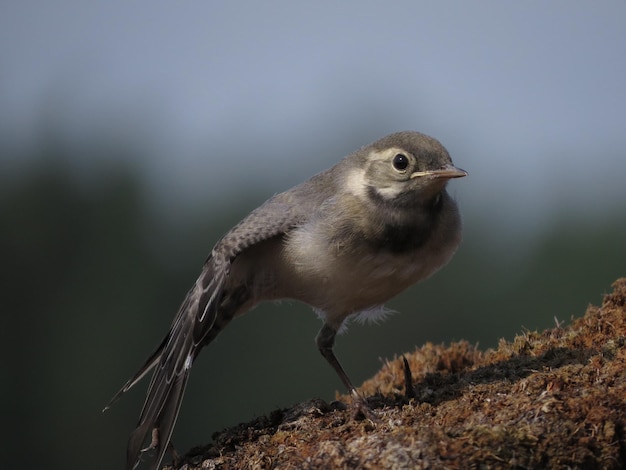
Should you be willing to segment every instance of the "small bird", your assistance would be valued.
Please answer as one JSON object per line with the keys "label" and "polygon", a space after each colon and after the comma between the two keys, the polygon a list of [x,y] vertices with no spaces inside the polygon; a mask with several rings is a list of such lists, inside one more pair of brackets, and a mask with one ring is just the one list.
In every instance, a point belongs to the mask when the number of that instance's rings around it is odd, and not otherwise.
{"label": "small bird", "polygon": [[[417,132],[405,131],[389,135],[347,156],[334,166],[303,183],[272,197],[237,224],[215,244],[198,278],[181,305],[166,336],[140,369],[113,398],[105,410],[154,368],[139,422],[128,441],[126,470],[136,468],[142,451],[154,449],[156,454],[151,469],[159,468],[168,447],[192,365],[203,347],[210,343],[232,319],[250,310],[261,301],[290,298],[309,304],[322,318],[323,324],[316,338],[317,347],[355,399],[359,400],[358,393],[333,352],[335,335],[347,319],[361,313],[381,312],[384,303],[411,285],[426,278],[450,260],[461,241],[461,223],[457,205],[445,190],[448,179],[466,176],[466,171],[454,167],[446,149],[435,139]],[[149,439],[148,449],[141,449]]]}

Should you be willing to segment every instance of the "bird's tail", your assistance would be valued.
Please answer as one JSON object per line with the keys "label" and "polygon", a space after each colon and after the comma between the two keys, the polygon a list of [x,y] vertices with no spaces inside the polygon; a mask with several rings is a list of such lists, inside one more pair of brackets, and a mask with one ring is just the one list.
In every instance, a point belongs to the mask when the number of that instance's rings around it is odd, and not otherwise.
{"label": "bird's tail", "polygon": [[[176,316],[168,334],[139,370],[122,388],[113,398],[105,410],[146,375],[150,370],[154,370],[137,426],[128,440],[126,470],[132,470],[137,466],[141,452],[145,450],[155,450],[155,457],[150,468],[155,469],[159,468],[168,447],[181,404],[191,367],[199,350],[206,342],[206,336],[215,337],[219,328],[214,328],[218,305],[222,297],[222,287],[226,271],[222,271],[222,276],[214,276],[208,262],[201,276],[187,295]],[[148,447],[143,449],[144,443],[150,439]]]}
{"label": "bird's tail", "polygon": [[[181,307],[168,334],[135,375],[128,380],[112,399],[103,411],[109,409],[119,398],[136,384],[154,368],[154,371],[136,429],[132,433],[128,441],[126,470],[131,470],[137,466],[140,454],[144,450],[155,450],[156,455],[151,469],[159,468],[167,449],[178,414],[189,375],[191,365],[195,357],[196,349],[193,339],[193,317],[188,311],[192,290]],[[147,448],[143,449],[144,444],[150,438],[150,442]]]}
{"label": "bird's tail", "polygon": [[121,397],[123,395],[138,383],[147,374],[153,369],[160,360],[161,354],[169,336],[168,334],[140,368],[124,385],[112,398],[102,411],[105,412],[111,408]]}

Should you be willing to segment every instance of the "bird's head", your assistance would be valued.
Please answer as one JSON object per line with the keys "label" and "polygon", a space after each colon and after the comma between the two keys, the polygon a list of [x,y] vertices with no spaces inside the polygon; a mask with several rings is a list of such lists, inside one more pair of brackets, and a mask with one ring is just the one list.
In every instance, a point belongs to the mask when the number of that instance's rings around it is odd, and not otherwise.
{"label": "bird's head", "polygon": [[347,184],[350,191],[359,195],[398,205],[412,205],[426,203],[436,197],[445,187],[448,179],[466,176],[467,172],[455,167],[446,149],[435,139],[420,133],[407,131],[392,134],[365,147],[353,155],[359,164],[350,167]]}

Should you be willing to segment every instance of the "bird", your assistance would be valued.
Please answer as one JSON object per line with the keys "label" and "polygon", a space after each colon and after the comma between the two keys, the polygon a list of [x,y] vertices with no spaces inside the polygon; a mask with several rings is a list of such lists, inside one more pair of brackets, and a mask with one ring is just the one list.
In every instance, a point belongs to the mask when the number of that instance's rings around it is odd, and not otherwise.
{"label": "bird", "polygon": [[346,156],[333,167],[286,191],[276,194],[246,216],[215,244],[205,262],[199,276],[185,297],[165,337],[141,367],[112,399],[105,410],[149,373],[153,373],[136,428],[131,434],[127,445],[126,470],[139,466],[141,454],[147,450],[155,451],[150,469],[158,469],[168,449],[192,366],[202,348],[210,343],[231,321],[263,301],[291,299],[310,305],[324,322],[316,337],[317,347],[351,395],[359,401],[359,394],[333,352],[335,337],[347,320],[360,315],[380,315],[385,302],[410,286],[430,276],[452,258],[461,241],[461,220],[457,204],[445,189],[449,180],[466,176],[467,172],[454,166],[448,152],[438,140],[416,131],[404,131],[388,135]]}

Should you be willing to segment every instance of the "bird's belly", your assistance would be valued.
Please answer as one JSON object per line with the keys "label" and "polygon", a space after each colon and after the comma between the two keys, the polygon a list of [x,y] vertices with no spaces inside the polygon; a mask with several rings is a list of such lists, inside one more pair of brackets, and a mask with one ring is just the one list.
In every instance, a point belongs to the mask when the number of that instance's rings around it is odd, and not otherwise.
{"label": "bird's belly", "polygon": [[[411,258],[401,257],[387,253],[374,253],[360,256],[351,256],[335,259],[332,270],[321,277],[321,286],[314,295],[315,306],[325,311],[339,310],[345,313],[351,313],[382,304],[399,293],[426,276],[420,262]],[[316,272],[309,277],[305,274],[304,279],[314,283],[320,283]]]}
{"label": "bird's belly", "polygon": [[411,285],[427,277],[448,261],[454,252],[458,243],[457,241],[434,248],[428,243],[418,249],[401,253],[396,253],[383,249],[373,250],[366,244],[346,250],[338,248],[332,249],[326,244],[315,243],[321,238],[308,238],[305,231],[298,238],[289,240],[282,254],[286,268],[288,281],[282,284],[288,286],[289,292],[282,292],[283,296],[297,299],[309,304],[329,315],[339,316],[343,317],[372,307],[381,305]]}

